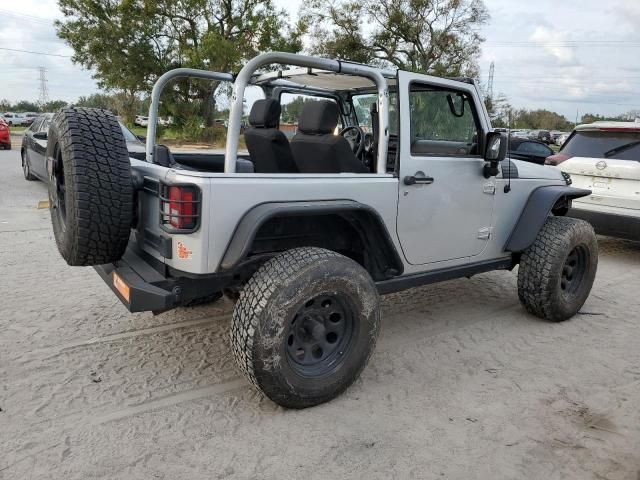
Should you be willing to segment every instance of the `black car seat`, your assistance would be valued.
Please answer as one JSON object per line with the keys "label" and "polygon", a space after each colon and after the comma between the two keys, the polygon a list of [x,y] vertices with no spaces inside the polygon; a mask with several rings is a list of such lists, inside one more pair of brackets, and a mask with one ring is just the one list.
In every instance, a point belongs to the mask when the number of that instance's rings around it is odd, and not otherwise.
{"label": "black car seat", "polygon": [[291,149],[300,173],[343,173],[347,172],[360,173],[369,173],[368,169],[361,161],[357,159],[345,137],[332,133],[338,124],[339,112],[337,103],[329,101],[310,101],[305,102],[298,121],[298,132],[291,141]]}
{"label": "black car seat", "polygon": [[281,110],[280,103],[273,99],[265,99],[254,102],[249,117],[250,126],[245,131],[245,141],[256,173],[297,173],[298,169],[294,160],[289,143],[284,133],[277,129]]}

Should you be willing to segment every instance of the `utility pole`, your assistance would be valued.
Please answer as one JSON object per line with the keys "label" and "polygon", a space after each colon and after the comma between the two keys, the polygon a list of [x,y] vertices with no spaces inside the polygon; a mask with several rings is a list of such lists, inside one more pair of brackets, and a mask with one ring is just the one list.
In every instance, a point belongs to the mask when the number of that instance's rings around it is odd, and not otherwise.
{"label": "utility pole", "polygon": [[489,98],[493,99],[493,89],[494,77],[495,63],[492,61],[490,65],[488,83],[487,90]]}
{"label": "utility pole", "polygon": [[39,97],[38,102],[42,108],[46,104],[49,102],[49,96],[46,75],[47,71],[45,67],[39,67]]}

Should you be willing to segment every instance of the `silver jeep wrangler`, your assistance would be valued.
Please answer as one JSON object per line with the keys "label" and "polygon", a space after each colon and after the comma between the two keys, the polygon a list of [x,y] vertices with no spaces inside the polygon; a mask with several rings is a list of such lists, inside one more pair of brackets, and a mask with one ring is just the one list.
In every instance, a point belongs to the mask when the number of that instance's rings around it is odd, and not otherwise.
{"label": "silver jeep wrangler", "polygon": [[[236,75],[178,68],[159,78],[152,92],[145,161],[130,158],[115,116],[102,110],[67,108],[56,114],[51,123],[47,155],[51,217],[58,249],[69,265],[92,265],[130,311],[162,311],[179,306],[215,300],[224,294],[236,302],[231,324],[232,353],[248,379],[273,401],[286,407],[302,408],[328,401],[347,388],[359,375],[373,351],[378,333],[380,295],[435,282],[518,266],[518,296],[530,313],[551,321],[562,321],[576,314],[590,293],[597,267],[597,242],[590,224],[564,216],[574,199],[592,192],[570,187],[570,180],[555,169],[506,159],[507,138],[492,129],[480,94],[473,81],[386,70],[348,62],[282,53],[267,53],[254,58]],[[234,82],[225,154],[173,153],[155,142],[160,94],[166,83],[180,76]],[[286,93],[316,97],[305,103],[291,141],[279,128],[281,95]],[[244,134],[249,154],[238,153],[245,90],[249,85],[261,87],[265,99],[254,102]],[[285,70],[264,70],[273,64],[287,66]]]}

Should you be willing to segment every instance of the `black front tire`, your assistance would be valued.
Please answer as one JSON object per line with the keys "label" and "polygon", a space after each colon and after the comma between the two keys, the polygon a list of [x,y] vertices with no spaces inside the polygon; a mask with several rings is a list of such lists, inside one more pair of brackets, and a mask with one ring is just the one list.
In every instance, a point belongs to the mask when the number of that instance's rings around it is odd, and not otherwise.
{"label": "black front tire", "polygon": [[250,381],[275,403],[288,408],[304,408],[320,404],[336,397],[356,380],[366,365],[374,349],[379,329],[379,296],[374,283],[367,271],[354,261],[334,252],[318,248],[297,248],[283,253],[269,260],[252,276],[241,293],[232,317],[232,343],[234,356],[240,368]]}
{"label": "black front tire", "polygon": [[120,260],[128,244],[133,215],[133,192],[130,162],[125,140],[120,126],[115,116],[106,110],[73,107],[61,109],[52,119],[49,129],[46,158],[53,160],[50,174],[49,189],[49,199],[53,230],[59,251],[68,264],[74,266],[100,265]]}
{"label": "black front tire", "polygon": [[564,321],[574,316],[584,304],[590,293],[596,274],[598,259],[598,249],[597,240],[592,226],[585,221],[566,217],[549,217],[532,245],[522,253],[518,274],[518,296],[527,311],[539,317],[552,321]]}

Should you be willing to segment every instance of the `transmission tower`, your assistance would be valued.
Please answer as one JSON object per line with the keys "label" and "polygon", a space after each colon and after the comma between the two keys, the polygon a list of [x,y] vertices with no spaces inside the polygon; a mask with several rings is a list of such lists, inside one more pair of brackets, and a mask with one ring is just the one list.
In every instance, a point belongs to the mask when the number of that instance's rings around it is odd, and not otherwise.
{"label": "transmission tower", "polygon": [[49,96],[46,76],[47,70],[43,67],[39,67],[39,98],[38,103],[42,106],[49,102]]}
{"label": "transmission tower", "polygon": [[494,77],[495,63],[492,61],[490,65],[488,83],[487,88],[488,96],[493,99],[493,87]]}

